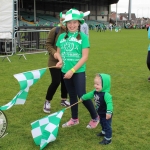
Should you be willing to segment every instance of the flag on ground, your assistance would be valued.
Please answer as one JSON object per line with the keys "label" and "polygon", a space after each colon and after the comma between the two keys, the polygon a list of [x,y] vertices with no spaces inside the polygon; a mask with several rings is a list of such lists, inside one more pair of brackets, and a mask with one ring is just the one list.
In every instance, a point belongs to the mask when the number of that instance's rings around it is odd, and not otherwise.
{"label": "flag on ground", "polygon": [[59,126],[60,121],[64,112],[67,109],[62,109],[62,110],[47,116],[32,123],[31,122],[31,126],[32,130],[31,131],[33,139],[36,145],[40,145],[40,150],[42,150],[48,143],[56,140],[58,132]]}

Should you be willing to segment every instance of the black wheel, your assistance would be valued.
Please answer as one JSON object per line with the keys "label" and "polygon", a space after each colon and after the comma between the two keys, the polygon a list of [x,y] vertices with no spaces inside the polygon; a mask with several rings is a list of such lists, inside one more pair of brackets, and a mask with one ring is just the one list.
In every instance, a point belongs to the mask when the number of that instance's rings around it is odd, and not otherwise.
{"label": "black wheel", "polygon": [[0,138],[4,135],[7,129],[7,123],[8,125],[6,116],[4,113],[5,112],[0,111]]}

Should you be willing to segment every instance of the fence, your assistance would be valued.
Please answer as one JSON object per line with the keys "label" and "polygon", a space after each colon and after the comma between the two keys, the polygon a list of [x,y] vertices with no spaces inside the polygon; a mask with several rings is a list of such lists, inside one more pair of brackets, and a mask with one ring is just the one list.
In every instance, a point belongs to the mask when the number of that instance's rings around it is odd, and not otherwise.
{"label": "fence", "polygon": [[24,57],[24,59],[27,59],[25,55],[30,54],[43,53],[47,54],[47,51],[45,47],[47,36],[48,38],[48,34],[50,30],[33,30],[28,29],[26,30],[16,31],[14,35],[14,45],[15,53],[19,56],[19,60],[22,57]]}
{"label": "fence", "polygon": [[13,55],[14,51],[13,37],[12,39],[11,36],[12,38],[12,33],[8,31],[3,31],[5,32],[0,32],[0,59],[1,57],[3,62],[6,57],[8,61],[11,62],[9,58],[9,57]]}

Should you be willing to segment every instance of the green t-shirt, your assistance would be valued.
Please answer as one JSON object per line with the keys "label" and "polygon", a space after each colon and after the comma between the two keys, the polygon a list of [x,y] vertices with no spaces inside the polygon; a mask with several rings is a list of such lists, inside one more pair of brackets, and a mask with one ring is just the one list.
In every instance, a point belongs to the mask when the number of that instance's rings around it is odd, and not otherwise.
{"label": "green t-shirt", "polygon": [[[63,73],[65,73],[75,66],[81,58],[82,56],[82,49],[87,48],[89,48],[90,47],[89,40],[87,35],[81,32],[80,33],[81,38],[82,39],[78,40],[76,38],[78,34],[78,32],[72,33],[68,32],[68,36],[70,36],[66,39],[64,39],[64,38],[66,34],[67,33],[64,33],[60,34],[57,41],[56,46],[60,48],[60,54],[62,58],[63,62],[63,65],[61,69]],[[83,72],[85,72],[86,66],[85,62],[77,71],[76,69],[76,73]]]}

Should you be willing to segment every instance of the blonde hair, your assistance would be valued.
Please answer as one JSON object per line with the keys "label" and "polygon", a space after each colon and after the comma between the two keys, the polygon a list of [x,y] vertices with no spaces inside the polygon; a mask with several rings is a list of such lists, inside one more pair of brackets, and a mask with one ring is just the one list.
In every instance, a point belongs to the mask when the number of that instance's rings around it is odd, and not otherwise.
{"label": "blonde hair", "polygon": [[100,77],[99,73],[96,73],[95,77],[99,77],[100,79]]}

